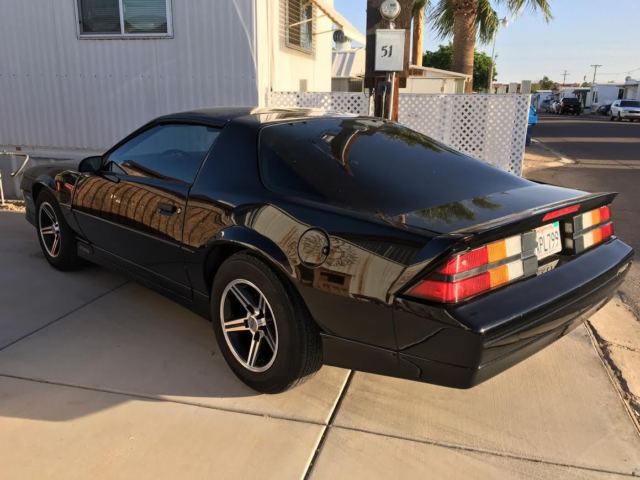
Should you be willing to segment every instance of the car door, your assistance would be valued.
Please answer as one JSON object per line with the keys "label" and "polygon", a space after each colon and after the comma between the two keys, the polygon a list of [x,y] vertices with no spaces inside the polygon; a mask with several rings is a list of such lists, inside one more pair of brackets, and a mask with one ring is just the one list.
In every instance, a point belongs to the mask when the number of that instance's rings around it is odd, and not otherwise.
{"label": "car door", "polygon": [[611,106],[611,114],[612,116],[616,116],[618,113],[619,100],[617,101],[615,101]]}
{"label": "car door", "polygon": [[192,293],[185,271],[181,249],[185,207],[189,190],[202,163],[219,133],[218,129],[204,125],[181,123],[163,123],[150,126],[117,146],[104,156],[102,171],[82,176],[76,185],[72,207],[81,230],[97,252],[119,263],[158,285],[188,297]]}

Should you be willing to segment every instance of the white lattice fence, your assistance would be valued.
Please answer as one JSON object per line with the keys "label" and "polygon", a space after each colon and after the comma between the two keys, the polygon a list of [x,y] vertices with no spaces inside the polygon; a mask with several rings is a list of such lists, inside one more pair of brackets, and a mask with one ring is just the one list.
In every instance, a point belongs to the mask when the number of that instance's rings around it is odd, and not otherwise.
{"label": "white lattice fence", "polygon": [[522,171],[529,106],[529,95],[510,94],[500,95],[451,95],[429,94],[401,94],[399,100],[399,121],[407,126],[444,143],[451,147],[503,169],[520,175]]}
{"label": "white lattice fence", "polygon": [[[411,128],[442,142],[448,146],[518,175],[522,172],[530,95],[509,94],[501,95],[410,94],[401,92],[399,100],[399,121]],[[334,92],[327,93],[307,92],[272,92],[269,98],[269,107],[310,107],[369,116],[370,108],[370,96],[360,93]]]}
{"label": "white lattice fence", "polygon": [[370,96],[363,93],[343,92],[272,92],[269,96],[269,107],[298,107],[317,108],[339,112],[356,114],[361,115],[369,115],[370,109]]}

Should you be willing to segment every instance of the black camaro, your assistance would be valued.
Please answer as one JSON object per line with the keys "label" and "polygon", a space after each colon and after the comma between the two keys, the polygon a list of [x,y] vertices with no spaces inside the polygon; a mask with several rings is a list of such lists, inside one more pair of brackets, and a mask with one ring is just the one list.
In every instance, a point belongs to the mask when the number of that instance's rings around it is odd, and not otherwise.
{"label": "black camaro", "polygon": [[71,270],[86,260],[119,269],[212,320],[219,347],[234,372],[247,384],[263,393],[284,391],[327,364],[460,388],[473,386],[519,362],[570,331],[614,294],[631,262],[633,250],[614,236],[609,205],[616,194],[592,194],[528,181],[477,161],[396,123],[384,120],[309,111],[235,108],[202,110],[163,116],[140,128],[102,156],[84,159],[78,166],[40,166],[26,170],[22,183],[29,221],[35,225],[44,256],[56,269]]}

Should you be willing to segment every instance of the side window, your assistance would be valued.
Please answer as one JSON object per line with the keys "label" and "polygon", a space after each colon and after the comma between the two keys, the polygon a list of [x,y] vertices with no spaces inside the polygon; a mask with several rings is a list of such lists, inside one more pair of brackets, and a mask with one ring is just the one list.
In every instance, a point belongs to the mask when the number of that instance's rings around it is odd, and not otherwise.
{"label": "side window", "polygon": [[77,0],[79,28],[80,37],[96,38],[107,37],[125,38],[168,37],[172,35],[171,20],[171,0]]}
{"label": "side window", "polygon": [[141,133],[121,146],[110,154],[107,161],[112,171],[132,176],[141,176],[177,180],[187,183],[192,183],[201,163],[221,130],[201,125],[177,124],[167,124],[153,127]]}

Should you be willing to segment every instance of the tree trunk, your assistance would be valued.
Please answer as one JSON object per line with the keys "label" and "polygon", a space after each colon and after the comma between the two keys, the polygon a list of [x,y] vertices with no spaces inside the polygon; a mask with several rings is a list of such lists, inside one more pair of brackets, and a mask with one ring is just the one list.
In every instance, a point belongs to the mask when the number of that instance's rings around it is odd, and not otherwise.
{"label": "tree trunk", "polygon": [[454,17],[453,48],[452,70],[466,74],[471,78],[467,81],[465,91],[470,94],[473,90],[473,79],[474,53],[477,33],[476,28],[476,22],[478,6],[478,0],[453,0]]}
{"label": "tree trunk", "polygon": [[411,64],[418,66],[423,66],[423,42],[424,28],[425,16],[424,9],[420,9],[418,13],[413,18],[413,34],[412,41],[413,47]]}

